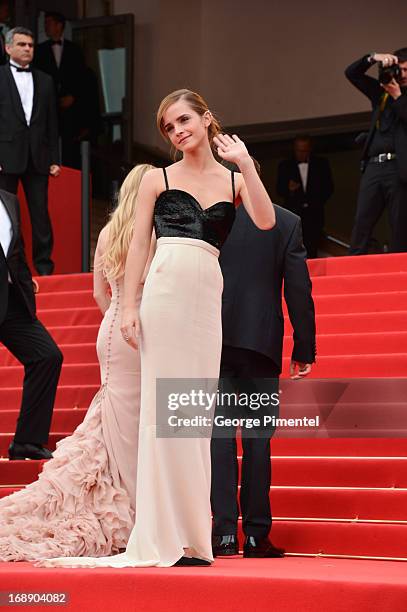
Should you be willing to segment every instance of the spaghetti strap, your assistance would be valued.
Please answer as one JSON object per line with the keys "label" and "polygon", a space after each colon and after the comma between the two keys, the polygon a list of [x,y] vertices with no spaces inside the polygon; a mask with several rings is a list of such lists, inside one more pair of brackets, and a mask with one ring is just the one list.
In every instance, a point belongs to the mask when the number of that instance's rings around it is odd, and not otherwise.
{"label": "spaghetti strap", "polygon": [[165,182],[166,190],[170,189],[169,188],[168,178],[167,176],[166,169],[167,168],[163,167],[164,178]]}
{"label": "spaghetti strap", "polygon": [[233,204],[235,201],[235,182],[234,171],[231,171],[232,190],[233,200]]}

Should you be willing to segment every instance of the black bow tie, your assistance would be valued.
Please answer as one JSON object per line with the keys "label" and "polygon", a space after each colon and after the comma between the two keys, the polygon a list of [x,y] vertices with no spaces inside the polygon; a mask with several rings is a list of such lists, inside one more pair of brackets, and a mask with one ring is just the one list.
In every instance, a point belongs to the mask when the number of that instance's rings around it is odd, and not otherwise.
{"label": "black bow tie", "polygon": [[57,45],[61,46],[62,45],[62,41],[60,40],[56,41],[52,41],[51,46]]}
{"label": "black bow tie", "polygon": [[9,64],[12,66],[16,69],[17,72],[32,72],[32,70],[31,66],[27,66],[26,68],[19,67],[13,64]]}

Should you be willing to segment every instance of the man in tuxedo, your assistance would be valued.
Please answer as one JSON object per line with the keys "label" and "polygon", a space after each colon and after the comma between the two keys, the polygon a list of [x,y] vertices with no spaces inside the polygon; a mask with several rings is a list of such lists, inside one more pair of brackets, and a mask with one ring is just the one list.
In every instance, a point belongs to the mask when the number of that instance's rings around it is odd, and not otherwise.
{"label": "man in tuxedo", "polygon": [[[315,323],[314,306],[311,294],[311,283],[305,260],[306,254],[302,241],[301,220],[291,212],[275,205],[276,226],[270,231],[258,230],[242,205],[238,208],[235,223],[220,255],[220,263],[224,279],[222,306],[223,343],[220,376],[222,381],[231,381],[232,386],[241,382],[261,392],[273,390],[278,393],[278,380],[281,372],[284,325],[282,306],[282,285],[284,280],[284,294],[294,332],[294,347],[291,360],[290,373],[292,378],[302,378],[308,374],[315,359]],[[260,431],[258,436],[249,436],[242,432],[243,451],[240,502],[245,538],[243,553],[245,557],[281,557],[285,552],[273,546],[268,537],[272,522],[269,496],[271,479],[270,440],[273,431]],[[211,502],[214,517],[213,538],[213,551],[215,556],[231,556],[238,553],[237,526],[239,513],[237,500],[238,478],[236,431],[227,437],[221,432],[215,432],[211,442],[212,470]]]}
{"label": "man in tuxedo", "polygon": [[16,194],[20,179],[23,185],[31,218],[33,245],[33,259],[35,267],[40,275],[52,274],[54,265],[51,257],[53,242],[52,229],[48,211],[48,178],[50,174],[55,177],[61,172],[58,163],[58,142],[56,108],[52,82],[49,76],[31,68],[34,41],[32,33],[25,28],[17,27],[6,33],[6,50],[10,59],[8,64],[0,67],[0,188]]}
{"label": "man in tuxedo", "polygon": [[21,408],[14,439],[9,448],[9,459],[47,459],[53,456],[43,445],[47,444],[56,391],[63,359],[61,352],[42,324],[37,319],[32,277],[26,262],[20,231],[20,221],[18,200],[15,195],[0,189],[0,340],[13,355],[24,365],[25,371]]}
{"label": "man in tuxedo", "polygon": [[[386,206],[388,210],[391,231],[390,252],[407,252],[407,47],[392,53],[372,53],[351,64],[345,71],[345,75],[352,84],[370,99],[373,110],[370,129],[364,145],[362,156],[362,175],[357,203],[356,215],[351,240],[350,255],[367,254],[369,240],[374,227]],[[366,74],[370,67],[379,62],[384,69],[398,65],[400,73],[397,79],[393,78],[386,84],[382,84],[376,79]]]}
{"label": "man in tuxedo", "polygon": [[317,257],[318,246],[320,241],[324,224],[324,208],[327,201],[332,194],[334,189],[330,166],[327,159],[312,155],[312,143],[308,136],[298,136],[294,142],[294,157],[280,162],[278,169],[277,184],[277,192],[284,200],[284,207],[301,217],[304,244],[309,258]]}
{"label": "man in tuxedo", "polygon": [[85,65],[81,49],[71,41],[64,37],[65,18],[62,14],[55,12],[46,12],[44,25],[48,40],[37,45],[34,57],[34,65],[39,69],[52,77],[58,102],[59,125],[62,147],[62,161],[63,165],[80,169],[80,140],[83,127],[82,107],[84,103],[82,93],[87,85],[85,81]]}

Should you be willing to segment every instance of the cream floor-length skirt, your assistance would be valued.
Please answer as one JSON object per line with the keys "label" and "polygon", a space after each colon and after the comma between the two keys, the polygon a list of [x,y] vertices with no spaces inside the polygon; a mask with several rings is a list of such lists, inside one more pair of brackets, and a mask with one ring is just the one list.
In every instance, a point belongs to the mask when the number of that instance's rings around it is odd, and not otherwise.
{"label": "cream floor-length skirt", "polygon": [[156,378],[180,378],[218,379],[219,373],[222,341],[221,324],[221,299],[223,280],[218,261],[219,250],[200,239],[174,238],[158,238],[157,250],[145,283],[140,310],[141,330],[140,348],[141,356],[141,394],[139,447],[136,500],[136,520],[125,553],[110,557],[95,558],[83,557],[53,559],[49,564],[70,567],[90,566],[133,567],[153,566],[167,567],[172,565],[185,554],[212,562],[210,490],[210,438],[160,438],[156,436]]}

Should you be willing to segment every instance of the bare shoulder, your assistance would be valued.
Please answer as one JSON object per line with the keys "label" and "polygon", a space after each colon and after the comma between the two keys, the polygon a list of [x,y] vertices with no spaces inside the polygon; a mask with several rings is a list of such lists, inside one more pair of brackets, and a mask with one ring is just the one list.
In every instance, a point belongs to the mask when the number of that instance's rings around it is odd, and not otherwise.
{"label": "bare shoulder", "polygon": [[107,224],[107,225],[103,227],[99,234],[96,248],[99,252],[103,252],[105,250],[108,240],[110,223]]}
{"label": "bare shoulder", "polygon": [[162,168],[155,168],[147,171],[144,175],[141,181],[139,191],[144,195],[154,195],[156,198],[161,191],[162,191],[165,186],[164,177]]}

